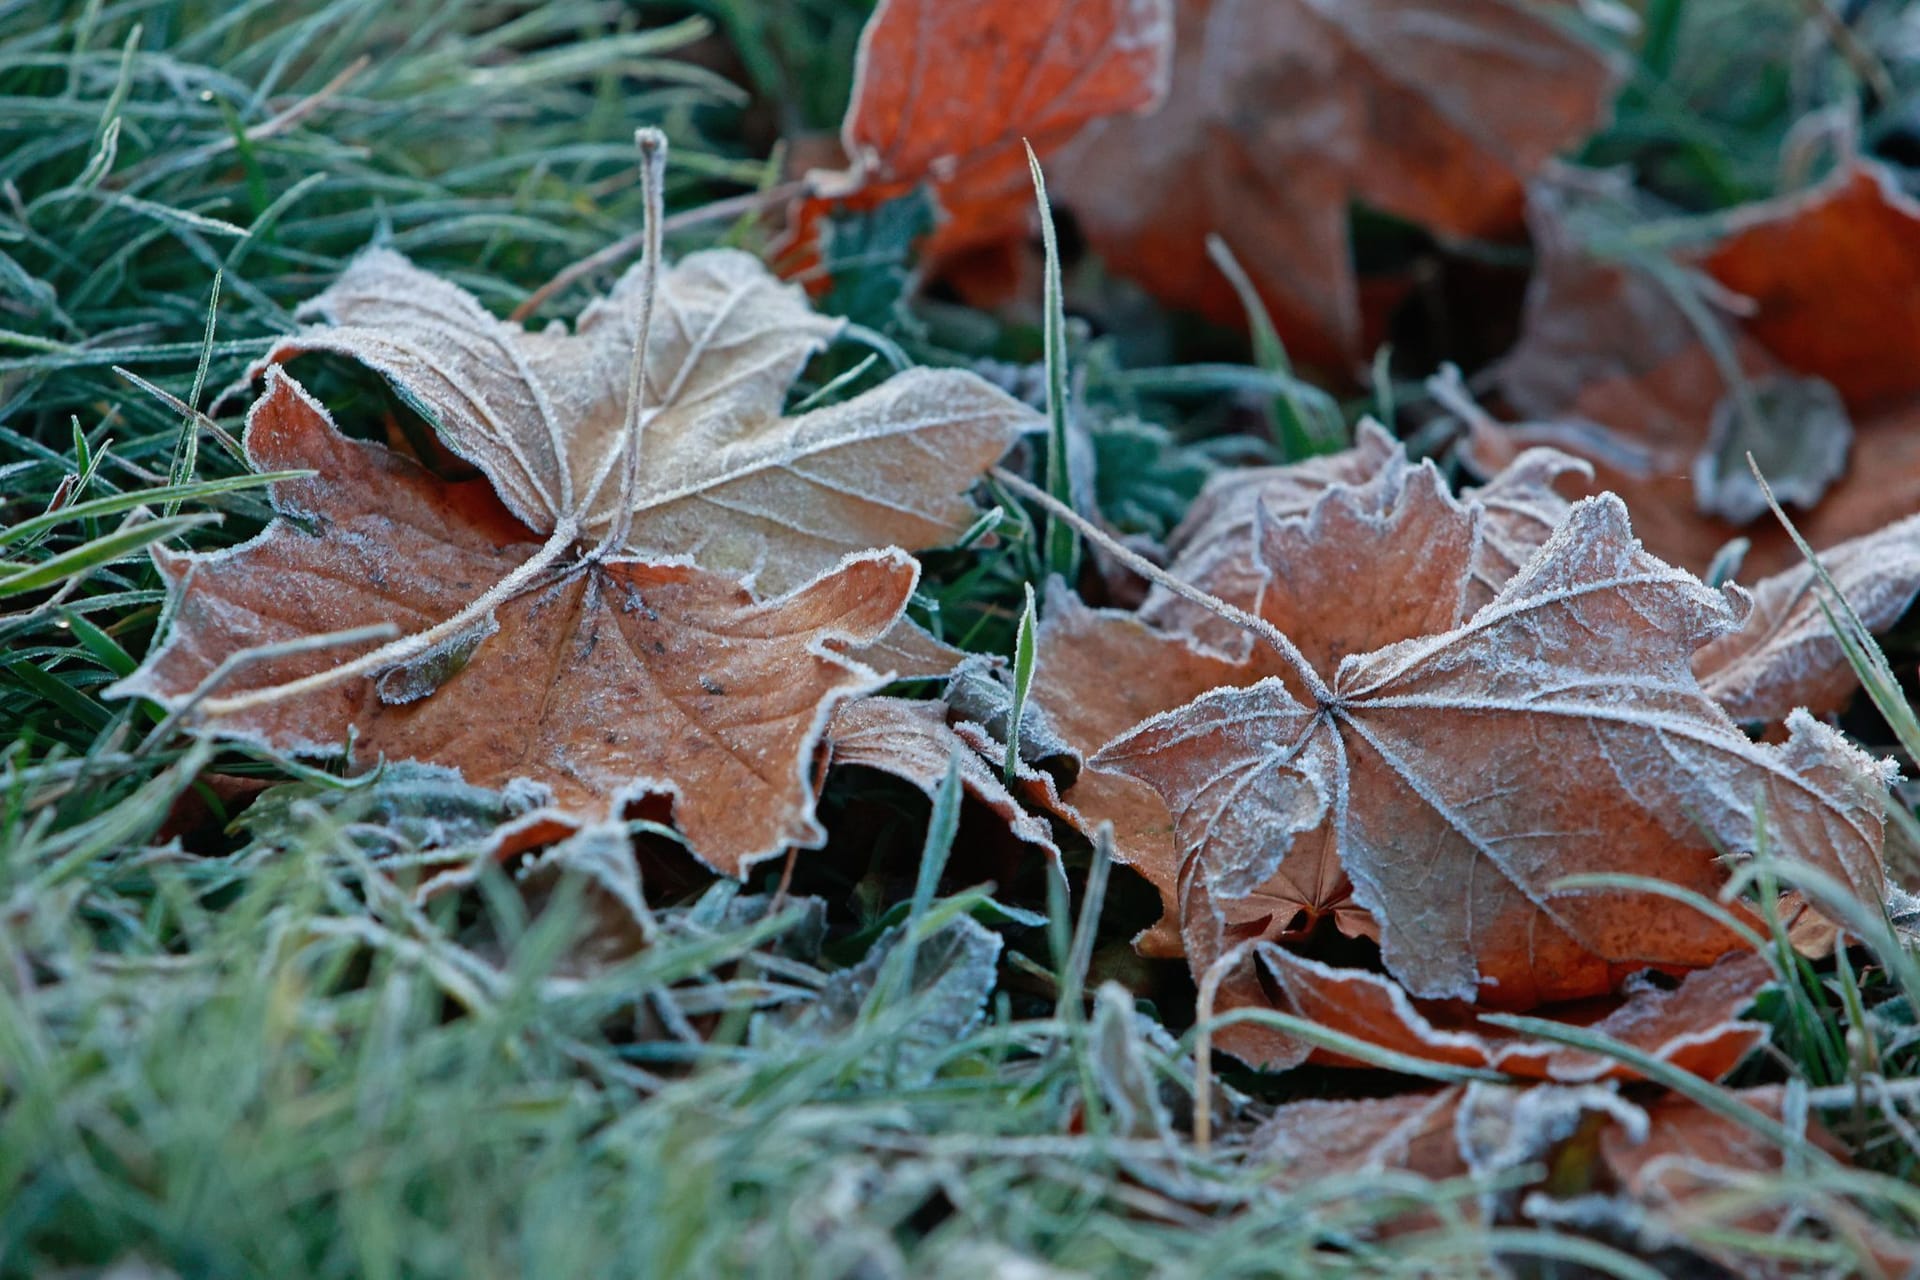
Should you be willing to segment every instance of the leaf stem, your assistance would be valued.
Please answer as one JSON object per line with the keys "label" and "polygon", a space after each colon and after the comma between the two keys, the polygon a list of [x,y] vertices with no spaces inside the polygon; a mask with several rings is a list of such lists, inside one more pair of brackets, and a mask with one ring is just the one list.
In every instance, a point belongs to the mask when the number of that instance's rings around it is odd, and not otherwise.
{"label": "leaf stem", "polygon": [[208,698],[200,709],[209,716],[230,715],[300,696],[407,661],[464,630],[522,592],[572,547],[581,533],[576,519],[570,518],[562,522],[538,552],[456,614],[430,628],[403,637],[341,665],[296,680],[222,698]]}
{"label": "leaf stem", "polygon": [[168,710],[167,714],[131,752],[134,757],[142,756],[165,740],[176,726],[193,716],[212,696],[217,689],[247,667],[277,658],[298,655],[324,648],[391,639],[398,629],[390,622],[316,635],[302,636],[290,641],[241,650],[226,656],[184,699]]}
{"label": "leaf stem", "polygon": [[1067,524],[1088,541],[1106,551],[1128,569],[1151,582],[1271,643],[1293,668],[1313,697],[1322,703],[1333,701],[1332,690],[1286,635],[1270,622],[1236,607],[1181,580],[1119,542],[1090,521],[1031,482],[1002,467],[994,467],[991,475],[1018,495],[1036,503]]}
{"label": "leaf stem", "polygon": [[[661,222],[662,233],[678,231],[709,222],[740,215],[752,214],[809,194],[812,184],[803,178],[779,185],[726,198],[675,214]],[[515,322],[523,322],[548,300],[580,279],[621,260],[648,243],[648,231],[644,226],[641,231],[627,236],[569,265],[516,306],[508,317]]]}
{"label": "leaf stem", "polygon": [[[635,143],[639,151],[644,208],[641,308],[634,348],[630,359],[625,422],[619,443],[622,474],[612,525],[588,558],[596,560],[625,546],[631,531],[634,499],[638,486],[641,442],[651,390],[647,369],[651,323],[655,308],[662,251],[663,191],[668,142],[664,132],[651,127],[636,130]],[[587,523],[603,477],[599,477],[574,516],[583,524]]]}
{"label": "leaf stem", "polygon": [[1210,1150],[1212,1122],[1212,1044],[1214,1028],[1214,1012],[1220,986],[1226,976],[1246,960],[1253,950],[1253,939],[1237,945],[1219,956],[1206,970],[1199,985],[1196,1006],[1197,1037],[1194,1051],[1193,1144],[1196,1151],[1204,1155]]}

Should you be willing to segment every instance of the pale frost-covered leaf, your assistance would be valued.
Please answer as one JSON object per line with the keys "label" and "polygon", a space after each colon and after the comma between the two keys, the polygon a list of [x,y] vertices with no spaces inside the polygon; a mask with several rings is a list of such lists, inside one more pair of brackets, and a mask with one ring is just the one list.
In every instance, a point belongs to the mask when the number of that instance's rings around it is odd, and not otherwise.
{"label": "pale frost-covered leaf", "polygon": [[[1143,720],[1179,706],[1209,690],[1241,678],[1242,667],[1146,624],[1134,614],[1089,608],[1057,580],[1049,584],[1036,643],[1036,663],[1031,695],[1069,746],[1085,758]],[[1180,955],[1178,882],[1181,862],[1167,805],[1150,785],[1123,773],[1099,768],[1088,762],[1061,798],[1060,814],[1090,837],[1103,822],[1111,826],[1115,858],[1147,878],[1162,895],[1163,918],[1137,940],[1144,953],[1156,955]]]}
{"label": "pale frost-covered leaf", "polygon": [[[883,980],[902,959],[905,925],[886,931],[858,964],[831,976],[813,1003],[756,1020],[754,1039],[759,1044],[816,1044],[845,1039],[863,1022],[899,1008],[908,1015],[892,1029],[885,1056],[908,1079],[928,1078],[940,1057],[978,1024],[997,980],[998,962],[1003,945],[1000,936],[966,916],[959,916],[920,940],[913,950],[910,967],[890,989]],[[884,1008],[874,1003],[885,996],[893,1002]]]}
{"label": "pale frost-covered leaf", "polygon": [[1475,559],[1473,580],[1468,589],[1469,605],[1475,609],[1489,601],[1546,543],[1572,505],[1557,489],[1566,478],[1591,479],[1592,466],[1580,459],[1551,448],[1537,447],[1523,451],[1482,486],[1466,490],[1463,497],[1480,508],[1480,540]]}
{"label": "pale frost-covered leaf", "polygon": [[[1209,480],[1168,542],[1171,575],[1228,603],[1247,609],[1254,608],[1266,578],[1254,554],[1260,518],[1277,521],[1305,514],[1328,488],[1337,484],[1362,485],[1382,472],[1406,465],[1404,451],[1386,430],[1370,420],[1361,423],[1352,448],[1280,467],[1242,468],[1220,472]],[[1154,587],[1140,611],[1141,618],[1164,630],[1182,632],[1202,645],[1232,657],[1245,657],[1252,643],[1247,633],[1161,587]]]}
{"label": "pale frost-covered leaf", "polygon": [[791,418],[781,416],[784,395],[806,361],[837,334],[842,322],[813,313],[799,288],[781,283],[750,255],[724,249],[695,253],[660,273],[647,345],[635,487],[622,486],[630,372],[643,308],[648,264],[637,265],[567,333],[556,326],[535,333],[493,317],[469,294],[387,249],[364,252],[331,287],[302,307],[300,315],[323,321],[279,342],[255,369],[315,350],[351,356],[384,374],[433,423],[448,446],[482,470],[515,516],[543,535],[577,519],[580,539],[593,543],[628,522],[623,551],[652,557],[689,556],[706,568],[748,575],[764,596],[788,591],[855,551],[894,545],[912,550],[938,544],[962,532],[976,513],[964,493],[1035,415],[978,377],[956,370],[912,369],[851,400]]}
{"label": "pale frost-covered leaf", "polygon": [[1832,386],[1818,379],[1776,375],[1750,380],[1745,395],[1730,394],[1722,398],[1710,418],[1707,441],[1695,458],[1692,475],[1698,509],[1741,526],[1765,517],[1770,507],[1752,468],[1757,465],[1780,504],[1812,509],[1846,469],[1854,432],[1844,404]]}

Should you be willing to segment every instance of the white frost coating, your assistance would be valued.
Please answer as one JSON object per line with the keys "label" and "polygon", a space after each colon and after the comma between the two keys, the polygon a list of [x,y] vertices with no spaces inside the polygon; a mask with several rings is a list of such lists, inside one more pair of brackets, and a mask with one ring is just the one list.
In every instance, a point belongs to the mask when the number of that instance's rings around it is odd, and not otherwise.
{"label": "white frost coating", "polygon": [[[1271,943],[1258,943],[1254,952],[1285,1000],[1282,1009],[1392,1049],[1393,1040],[1406,1036],[1427,1049],[1435,1061],[1462,1061],[1521,1077],[1544,1078],[1566,1084],[1587,1084],[1624,1073],[1621,1061],[1606,1054],[1530,1039],[1494,1027],[1449,1029],[1437,1025],[1423,1014],[1403,986],[1383,975],[1328,966]],[[1585,1029],[1667,1062],[1680,1062],[1690,1050],[1725,1040],[1735,1048],[1723,1056],[1729,1068],[1742,1051],[1766,1040],[1766,1026],[1736,1018],[1766,984],[1764,964],[1748,954],[1737,953],[1715,966],[1690,972],[1674,990],[1665,990],[1641,979],[1628,981],[1621,1004]],[[1364,1004],[1367,993],[1384,1004],[1385,1024],[1375,1024],[1373,1011]],[[1310,1049],[1302,1044],[1296,1057],[1266,1064],[1272,1067],[1295,1065]]]}
{"label": "white frost coating", "polygon": [[[1779,722],[1797,705],[1822,713],[1838,710],[1857,686],[1857,679],[1820,606],[1828,594],[1810,565],[1801,564],[1761,581],[1753,588],[1754,610],[1738,632],[1709,644],[1694,655],[1693,668],[1704,688],[1738,721]],[[1920,516],[1911,516],[1872,534],[1844,542],[1818,554],[1846,602],[1869,631],[1882,631],[1900,620],[1920,592]]]}
{"label": "white frost coating", "polygon": [[1467,490],[1462,497],[1479,505],[1484,514],[1480,524],[1482,536],[1468,597],[1475,608],[1491,599],[1539,550],[1563,521],[1572,504],[1557,493],[1555,486],[1562,477],[1571,476],[1592,480],[1592,464],[1550,447],[1527,448],[1483,486]]}
{"label": "white frost coating", "polygon": [[[1523,1089],[1476,1082],[1467,1085],[1455,1118],[1454,1132],[1460,1153],[1472,1171],[1491,1184],[1518,1169],[1544,1159],[1579,1128],[1588,1115],[1608,1115],[1636,1143],[1645,1139],[1649,1126],[1647,1113],[1605,1085],[1543,1086]],[[1488,1197],[1502,1194],[1488,1190]],[[1489,1204],[1489,1217],[1496,1216]],[[1517,1196],[1511,1189],[1503,1194]]]}
{"label": "white frost coating", "polygon": [[[1368,419],[1358,427],[1355,446],[1345,451],[1283,466],[1232,470],[1210,478],[1167,544],[1174,557],[1168,570],[1177,578],[1244,610],[1255,609],[1266,576],[1257,558],[1258,529],[1263,513],[1269,522],[1304,516],[1330,487],[1340,484],[1359,485],[1409,466],[1402,446],[1378,424]],[[1231,658],[1244,658],[1253,643],[1248,633],[1165,589],[1155,587],[1139,610],[1143,619],[1159,627],[1191,636],[1202,647]]]}
{"label": "white frost coating", "polygon": [[[807,359],[838,334],[843,322],[813,313],[798,287],[780,283],[749,254],[717,249],[691,255],[662,274],[647,340],[644,383],[649,389],[624,550],[653,559],[696,552],[703,567],[734,572],[757,566],[757,590],[781,593],[850,552],[882,545],[932,546],[964,528],[975,512],[963,494],[1035,414],[973,374],[951,370],[914,370],[850,401],[793,419],[781,418],[782,398]],[[492,317],[472,296],[387,249],[362,253],[333,286],[301,308],[299,315],[325,319],[276,345],[254,370],[315,350],[347,355],[379,371],[428,416],[450,448],[482,469],[513,512],[542,534],[575,520],[580,540],[594,541],[621,527],[623,486],[608,478],[623,457],[628,392],[649,264],[638,264],[566,334],[554,327],[535,333]]]}
{"label": "white frost coating", "polygon": [[1457,1086],[1429,1093],[1352,1101],[1309,1099],[1285,1104],[1250,1137],[1249,1148],[1263,1163],[1276,1165],[1282,1188],[1325,1177],[1330,1148],[1339,1155],[1339,1172],[1347,1177],[1406,1171],[1415,1144],[1443,1120],[1454,1121],[1462,1090]]}
{"label": "white frost coating", "polygon": [[[208,700],[196,729],[298,752],[332,754],[357,733],[363,764],[383,755],[453,764],[476,786],[540,785],[554,797],[532,820],[572,826],[616,816],[630,799],[667,796],[695,854],[730,875],[794,845],[821,843],[810,775],[816,746],[835,707],[882,685],[887,677],[840,652],[840,647],[873,643],[895,620],[919,573],[912,556],[892,548],[843,557],[783,598],[759,603],[724,578],[620,557],[572,568],[499,604],[498,630],[442,688],[399,707],[378,701],[362,655],[329,665],[327,653],[245,675],[238,696]],[[174,593],[168,638],[115,693],[139,693],[178,708],[223,659],[247,647],[386,621],[417,634],[535,556],[538,543],[496,544],[505,518],[455,501],[456,490],[384,448],[345,440],[285,374],[275,370],[249,441],[256,457],[319,469],[320,476],[275,486],[276,519],[251,543],[212,555],[161,558]]]}
{"label": "white frost coating", "polygon": [[1641,551],[1616,497],[1579,502],[1531,562],[1461,627],[1344,660],[1323,708],[1302,707],[1278,681],[1216,691],[1140,726],[1099,753],[1093,763],[1136,775],[1159,790],[1175,815],[1183,856],[1204,862],[1215,885],[1251,888],[1331,806],[1339,859],[1359,903],[1380,923],[1386,967],[1416,996],[1472,998],[1481,984],[1550,983],[1598,957],[1607,961],[1704,965],[1730,947],[1719,927],[1685,912],[1659,912],[1660,929],[1649,930],[1647,899],[1627,893],[1562,896],[1550,886],[1571,873],[1620,872],[1656,876],[1712,896],[1724,879],[1714,847],[1737,854],[1755,847],[1755,811],[1763,812],[1773,847],[1829,871],[1874,903],[1884,896],[1880,851],[1885,795],[1882,768],[1835,736],[1806,730],[1784,749],[1751,742],[1700,689],[1687,663],[1699,645],[1738,627],[1745,613],[1745,592],[1716,591]]}

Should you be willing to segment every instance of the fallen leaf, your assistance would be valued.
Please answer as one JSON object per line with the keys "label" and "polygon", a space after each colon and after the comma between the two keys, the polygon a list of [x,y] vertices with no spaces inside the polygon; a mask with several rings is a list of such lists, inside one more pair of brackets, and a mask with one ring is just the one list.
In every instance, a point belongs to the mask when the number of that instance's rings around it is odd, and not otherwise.
{"label": "fallen leaf", "polygon": [[649,558],[688,556],[706,570],[748,575],[758,594],[781,595],[834,566],[847,554],[890,545],[914,551],[950,541],[978,514],[965,492],[1037,415],[978,376],[959,370],[911,369],[850,400],[792,418],[781,417],[781,400],[804,363],[839,331],[840,321],[813,314],[798,288],[781,284],[749,254],[720,250],[692,254],[661,274],[646,351],[646,407],[640,415],[636,484],[620,484],[629,407],[627,390],[647,283],[646,263],[631,269],[605,298],[584,310],[574,332],[525,330],[491,316],[471,295],[387,250],[371,250],[298,314],[327,321],[278,342],[253,371],[317,350],[349,356],[381,372],[433,424],[444,444],[484,472],[513,516],[543,536],[570,524],[587,544],[627,529],[617,550]]}
{"label": "fallen leaf", "polygon": [[[1707,280],[1732,310],[1717,317],[1728,347],[1717,359],[1657,273],[1598,257],[1588,249],[1587,208],[1627,202],[1620,181],[1563,167],[1533,189],[1529,218],[1540,260],[1528,297],[1521,339],[1496,372],[1500,394],[1529,423],[1475,430],[1472,458],[1483,470],[1498,467],[1526,443],[1547,443],[1590,460],[1596,470],[1589,490],[1620,493],[1649,547],[1667,560],[1703,573],[1731,538],[1750,539],[1743,566],[1752,574],[1780,573],[1800,560],[1790,540],[1771,520],[1744,463],[1751,449],[1810,542],[1820,550],[1880,529],[1920,508],[1920,312],[1904,290],[1920,268],[1920,210],[1883,166],[1856,159],[1817,187],[1735,211],[1714,243],[1678,254],[1670,270]],[[1738,368],[1751,399],[1729,384],[1727,365]]]}
{"label": "fallen leaf", "polygon": [[[1704,689],[1738,721],[1770,723],[1782,721],[1798,706],[1820,715],[1841,711],[1859,684],[1821,605],[1833,607],[1812,566],[1804,564],[1760,581],[1753,589],[1754,607],[1742,628],[1707,644],[1694,655],[1693,668]],[[1870,631],[1883,631],[1902,618],[1920,591],[1920,516],[1912,516],[1874,533],[1839,544],[1820,554],[1820,560],[1844,599]]]}
{"label": "fallen leaf", "polygon": [[1259,1159],[1275,1168],[1270,1180],[1282,1190],[1298,1190],[1310,1185],[1346,1182],[1359,1192],[1362,1182],[1386,1174],[1405,1174],[1438,1182],[1468,1173],[1454,1129],[1464,1090],[1457,1088],[1361,1100],[1304,1100],[1284,1104],[1248,1143]]}
{"label": "fallen leaf", "polygon": [[1105,261],[1168,302],[1239,323],[1238,300],[1205,254],[1206,235],[1222,235],[1256,283],[1291,351],[1311,362],[1346,369],[1365,353],[1348,226],[1350,205],[1364,204],[1454,237],[1500,237],[1519,230],[1524,182],[1556,153],[1582,140],[1606,117],[1615,75],[1595,48],[1570,34],[1550,8],[1498,0],[1181,0],[1171,89],[1164,106],[1151,116],[1096,123],[1049,167],[1058,195]]}
{"label": "fallen leaf", "polygon": [[[1181,857],[1222,901],[1248,892],[1290,864],[1336,857],[1357,901],[1379,924],[1386,969],[1414,995],[1522,1007],[1607,993],[1621,964],[1701,968],[1741,945],[1733,934],[1687,908],[1639,892],[1555,890],[1556,880],[1581,872],[1639,873],[1713,897],[1727,874],[1718,854],[1752,849],[1756,806],[1765,812],[1772,846],[1824,869],[1876,904],[1885,896],[1880,855],[1887,773],[1825,726],[1799,715],[1783,748],[1752,743],[1699,688],[1688,665],[1694,649],[1740,625],[1745,598],[1712,590],[1640,551],[1619,500],[1605,496],[1576,504],[1546,545],[1485,607],[1464,616],[1477,516],[1420,481],[1372,520],[1353,490],[1329,492],[1323,526],[1342,528],[1338,576],[1295,534],[1262,552],[1276,580],[1305,572],[1327,582],[1306,616],[1283,619],[1264,599],[1260,610],[1304,652],[1322,651],[1300,638],[1330,612],[1377,619],[1373,646],[1346,649],[1336,670],[1321,672],[1296,659],[1288,676],[1217,690],[1142,724],[1092,757],[1093,767],[1129,773],[1158,789],[1174,818]],[[1398,613],[1373,607],[1412,589]]]}
{"label": "fallen leaf", "polygon": [[[1256,947],[1258,976],[1270,1006],[1388,1050],[1433,1062],[1498,1071],[1514,1077],[1572,1083],[1637,1076],[1637,1070],[1613,1057],[1544,1042],[1482,1021],[1473,1007],[1452,1002],[1416,1002],[1392,979],[1362,970],[1335,968],[1268,943]],[[1687,973],[1670,988],[1644,978],[1629,982],[1621,996],[1540,1013],[1598,1033],[1665,1063],[1710,1080],[1719,1080],[1768,1036],[1766,1025],[1739,1019],[1773,977],[1767,961],[1755,953],[1731,954],[1712,966]],[[1235,1028],[1240,1034],[1229,1051],[1263,1070],[1285,1069],[1311,1058],[1352,1065],[1352,1060],[1314,1047],[1275,1028],[1250,1025]]]}
{"label": "fallen leaf", "polygon": [[920,1083],[936,1074],[943,1054],[980,1022],[997,980],[1002,938],[968,916],[959,916],[915,943],[910,955],[902,955],[911,925],[895,927],[882,934],[858,964],[830,976],[813,1003],[755,1016],[751,1037],[756,1045],[810,1047],[844,1042],[868,1021],[894,1014],[898,1024],[888,1029],[888,1053],[867,1056],[860,1066]]}
{"label": "fallen leaf", "polygon": [[1568,477],[1585,480],[1593,474],[1590,464],[1553,448],[1532,448],[1521,452],[1484,485],[1465,490],[1464,499],[1481,510],[1480,536],[1467,595],[1469,609],[1476,609],[1492,600],[1506,583],[1545,545],[1571,509],[1571,504],[1558,490]]}
{"label": "fallen leaf", "polygon": [[1855,159],[1814,189],[1741,210],[1700,264],[1719,284],[1752,303],[1752,312],[1741,317],[1740,328],[1794,370],[1834,385],[1852,408],[1867,410],[1920,395],[1920,208],[1885,165]]}
{"label": "fallen leaf", "polygon": [[[1905,1275],[1911,1256],[1849,1201],[1830,1191],[1811,1192],[1777,1144],[1741,1122],[1686,1098],[1670,1096],[1639,1104],[1601,1086],[1505,1086],[1475,1083],[1430,1092],[1345,1101],[1309,1100],[1285,1104],[1249,1139],[1249,1155],[1272,1169],[1271,1181],[1282,1190],[1315,1189],[1343,1204],[1365,1236],[1390,1237],[1447,1224],[1434,1202],[1435,1193],[1459,1187],[1447,1201],[1471,1220],[1595,1234],[1677,1276],[1715,1265],[1740,1276],[1804,1275],[1777,1245],[1841,1241],[1834,1251],[1852,1254],[1853,1275]],[[1776,1086],[1729,1092],[1726,1100],[1766,1122],[1784,1123],[1786,1092]],[[1838,1159],[1842,1148],[1816,1120],[1806,1122],[1807,1144]],[[1756,1198],[1718,1194],[1736,1187],[1759,1193]]]}
{"label": "fallen leaf", "polygon": [[909,619],[903,618],[880,640],[872,644],[848,650],[849,656],[867,666],[891,672],[896,680],[946,680],[968,656],[965,652],[935,637]]}
{"label": "fallen leaf", "polygon": [[[1742,1250],[1732,1232],[1744,1232],[1758,1242],[1781,1233],[1794,1223],[1818,1222],[1847,1258],[1847,1274],[1901,1278],[1913,1274],[1912,1243],[1893,1239],[1858,1208],[1829,1189],[1811,1196],[1791,1157],[1772,1139],[1729,1117],[1684,1098],[1668,1096],[1647,1105],[1644,1135],[1611,1126],[1599,1134],[1599,1158],[1627,1198],[1648,1213],[1666,1231],[1677,1231],[1700,1254],[1741,1275],[1788,1277],[1808,1274],[1780,1257]],[[1789,1094],[1778,1085],[1739,1091],[1738,1102],[1777,1124],[1789,1123]],[[1816,1119],[1805,1122],[1807,1143],[1838,1159],[1846,1149]],[[1741,1190],[1758,1193],[1750,1197],[1728,1194]]]}
{"label": "fallen leaf", "polygon": [[[1658,279],[1593,250],[1620,226],[1651,218],[1627,173],[1585,169],[1557,163],[1545,167],[1527,191],[1526,220],[1535,260],[1526,295],[1522,328],[1511,350],[1495,368],[1500,397],[1525,418],[1549,423],[1570,416],[1577,399],[1587,389],[1613,382],[1639,383],[1698,338],[1696,329]],[[1597,332],[1592,325],[1601,318],[1611,326]]]}
{"label": "fallen leaf", "polygon": [[1036,214],[1026,146],[1045,156],[1098,117],[1153,110],[1165,93],[1172,56],[1172,0],[993,0],[989,3],[952,4],[937,0],[881,0],[862,33],[850,103],[840,131],[848,169],[810,174],[815,193],[796,214],[796,241],[808,243],[820,218],[836,205],[868,209],[930,183],[943,215],[922,255],[936,261],[978,246],[1025,236]]}
{"label": "fallen leaf", "polygon": [[[1216,657],[1150,626],[1129,612],[1090,609],[1058,581],[1049,584],[1036,641],[1036,663],[1031,695],[1069,745],[1085,758],[1137,724],[1242,676],[1242,664]],[[1056,809],[1089,837],[1102,822],[1112,824],[1115,859],[1139,872],[1160,891],[1164,917],[1134,941],[1144,955],[1180,956],[1178,881],[1181,861],[1174,837],[1173,820],[1158,792],[1138,779],[1086,763]]]}
{"label": "fallen leaf", "polygon": [[[523,779],[546,789],[548,806],[589,822],[618,814],[626,802],[651,793],[671,796],[674,820],[697,856],[729,875],[791,846],[821,843],[809,773],[815,747],[836,705],[883,682],[836,650],[878,640],[901,614],[918,574],[911,557],[895,549],[853,556],[779,600],[758,603],[734,581],[690,566],[608,558],[504,598],[491,613],[486,641],[432,673],[430,694],[393,698],[385,671],[278,697],[266,692],[329,671],[373,646],[293,653],[244,667],[203,705],[203,729],[304,753],[334,753],[351,743],[361,759],[414,759],[456,767],[470,785],[498,790]],[[276,367],[248,418],[247,458],[259,470],[312,469],[313,478],[276,483],[271,494],[279,517],[255,540],[224,552],[155,557],[170,589],[171,621],[164,643],[113,692],[184,709],[221,662],[250,649],[387,621],[411,634],[449,619],[542,553],[542,540],[481,481],[445,482],[385,447],[346,440],[292,378]]]}
{"label": "fallen leaf", "polygon": [[831,764],[868,767],[908,781],[931,798],[938,792],[952,761],[958,761],[961,781],[968,795],[998,816],[1015,837],[1059,859],[1059,850],[1045,821],[1026,811],[971,744],[947,725],[944,703],[886,697],[869,697],[840,705],[826,735],[831,745]]}
{"label": "fallen leaf", "polygon": [[[1267,577],[1256,558],[1257,527],[1262,517],[1275,522],[1305,514],[1328,489],[1337,484],[1361,485],[1386,470],[1406,466],[1404,449],[1383,427],[1370,420],[1361,422],[1352,448],[1279,467],[1227,469],[1210,478],[1168,541],[1169,571],[1175,578],[1243,610],[1254,608]],[[1248,632],[1160,586],[1154,588],[1139,611],[1142,619],[1166,631],[1186,634],[1204,647],[1234,658],[1244,658],[1254,645]]]}
{"label": "fallen leaf", "polygon": [[[1275,525],[1306,515],[1333,486],[1359,487],[1409,469],[1404,448],[1374,421],[1362,421],[1353,448],[1288,465],[1225,470],[1210,480],[1169,542],[1172,576],[1240,609],[1255,610],[1270,578],[1258,555],[1258,531],[1263,523]],[[1591,477],[1590,464],[1549,447],[1517,451],[1493,479],[1464,495],[1482,510],[1473,582],[1467,590],[1473,606],[1486,602],[1542,546],[1571,505],[1557,490],[1567,477]],[[1253,637],[1244,629],[1162,587],[1154,587],[1139,613],[1144,620],[1227,656],[1244,657],[1253,649]]]}
{"label": "fallen leaf", "polygon": [[525,784],[495,791],[468,784],[455,769],[409,761],[392,761],[346,785],[334,780],[286,782],[271,786],[232,824],[255,841],[273,848],[285,848],[320,814],[357,845],[375,865],[397,873],[404,868],[473,869],[507,860],[569,836],[579,828],[546,808],[547,792],[542,786]]}

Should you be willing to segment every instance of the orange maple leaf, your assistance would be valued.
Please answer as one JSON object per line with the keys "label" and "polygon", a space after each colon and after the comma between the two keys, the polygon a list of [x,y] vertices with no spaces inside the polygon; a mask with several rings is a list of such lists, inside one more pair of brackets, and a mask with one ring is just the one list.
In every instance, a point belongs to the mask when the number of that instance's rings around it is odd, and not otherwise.
{"label": "orange maple leaf", "polygon": [[899,617],[918,575],[912,558],[895,550],[857,554],[781,599],[758,603],[735,581],[691,566],[614,557],[529,584],[442,645],[347,680],[328,677],[373,648],[294,652],[231,671],[230,660],[249,650],[384,622],[415,632],[448,618],[541,555],[543,537],[508,510],[485,481],[443,481],[390,449],[341,437],[317,403],[276,366],[248,419],[248,460],[262,470],[312,469],[314,477],[274,485],[276,520],[253,541],[223,552],[155,557],[172,591],[167,639],[115,692],[198,712],[201,729],[300,752],[332,753],[351,745],[362,761],[403,757],[454,766],[469,783],[497,789],[519,781],[545,790],[540,819],[600,820],[647,795],[671,796],[674,820],[697,856],[729,875],[793,845],[818,845],[826,836],[813,814],[812,758],[835,706],[884,680],[844,655],[846,647],[878,640]]}
{"label": "orange maple leaf", "polygon": [[848,168],[811,174],[814,190],[794,214],[793,242],[809,249],[787,263],[792,270],[807,266],[819,223],[835,206],[867,210],[928,185],[942,214],[922,253],[934,263],[973,247],[1024,236],[1035,214],[1025,143],[1044,156],[1072,138],[1091,120],[1122,113],[1151,111],[1165,94],[1172,57],[1172,0],[1013,0],[960,4],[931,0],[881,0],[862,33],[852,96],[840,133]]}
{"label": "orange maple leaf", "polygon": [[1364,332],[1348,234],[1349,207],[1360,202],[1453,236],[1505,236],[1519,230],[1524,182],[1554,154],[1584,138],[1606,116],[1615,77],[1606,60],[1534,5],[1494,0],[1180,0],[1172,87],[1163,108],[1142,120],[1113,119],[1092,127],[1049,167],[1058,196],[1107,262],[1166,301],[1237,323],[1240,304],[1206,254],[1207,234],[1219,234],[1239,257],[1296,356],[1344,372],[1363,352]]}

